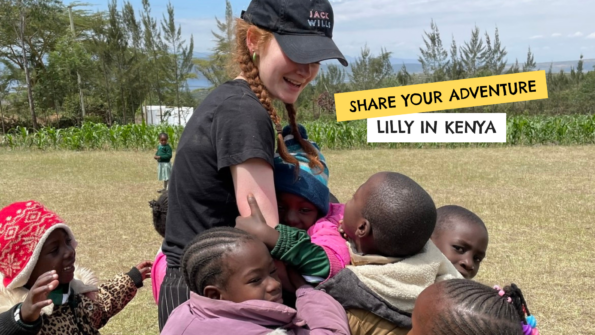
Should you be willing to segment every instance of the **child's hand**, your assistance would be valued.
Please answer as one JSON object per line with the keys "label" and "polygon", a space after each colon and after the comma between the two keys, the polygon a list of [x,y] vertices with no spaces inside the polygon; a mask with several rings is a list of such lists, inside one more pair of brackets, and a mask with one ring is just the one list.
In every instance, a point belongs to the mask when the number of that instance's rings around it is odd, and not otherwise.
{"label": "child's hand", "polygon": [[338,228],[338,230],[342,237],[346,240],[348,240],[348,238],[343,228],[343,220],[340,220]]}
{"label": "child's hand", "polygon": [[236,218],[236,228],[243,230],[255,236],[263,242],[269,249],[273,249],[277,242],[280,233],[272,227],[268,226],[253,195],[249,193],[248,197],[248,201],[251,211],[251,215],[248,217],[242,217],[240,216]]}
{"label": "child's hand", "polygon": [[47,298],[50,292],[59,285],[58,276],[55,270],[53,270],[40,275],[28,293],[21,307],[21,319],[26,323],[30,324],[35,322],[40,317],[41,309],[49,305],[53,302]]}
{"label": "child's hand", "polygon": [[293,268],[287,266],[286,270],[287,272],[288,278],[290,282],[294,288],[296,290],[305,285],[309,285],[303,277],[298,271]]}
{"label": "child's hand", "polygon": [[160,158],[160,156],[154,156],[155,161],[156,160],[159,160]]}
{"label": "child's hand", "polygon": [[150,278],[150,273],[152,268],[153,262],[151,261],[144,261],[135,266],[139,271],[141,273],[142,279],[143,281],[148,278]]}

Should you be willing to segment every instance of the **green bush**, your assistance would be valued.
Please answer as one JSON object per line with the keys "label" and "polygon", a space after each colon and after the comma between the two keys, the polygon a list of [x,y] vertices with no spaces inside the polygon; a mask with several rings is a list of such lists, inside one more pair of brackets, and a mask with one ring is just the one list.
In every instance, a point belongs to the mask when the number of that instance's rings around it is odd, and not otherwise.
{"label": "green bush", "polygon": [[[518,116],[507,117],[507,143],[367,143],[367,121],[363,120],[341,122],[325,121],[303,122],[308,132],[309,138],[323,148],[332,149],[402,148],[453,147],[475,147],[525,145],[578,145],[595,143],[595,115],[530,116]],[[175,149],[183,130],[181,126],[133,124],[107,126],[102,123],[85,122],[82,126],[59,129],[52,127],[45,127],[36,132],[32,132],[27,128],[18,126],[4,136],[0,136],[0,147],[15,149],[26,149],[99,150],[142,150],[156,148],[158,141],[158,134],[165,131],[169,136],[169,143]]]}

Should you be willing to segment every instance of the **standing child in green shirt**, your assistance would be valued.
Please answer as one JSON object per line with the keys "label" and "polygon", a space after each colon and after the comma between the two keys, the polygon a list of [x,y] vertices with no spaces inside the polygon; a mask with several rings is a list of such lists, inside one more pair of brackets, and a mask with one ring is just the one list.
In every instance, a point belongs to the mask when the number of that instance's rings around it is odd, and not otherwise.
{"label": "standing child in green shirt", "polygon": [[157,168],[158,176],[158,180],[164,181],[164,186],[163,190],[158,191],[158,193],[164,192],[167,190],[172,168],[170,161],[172,157],[172,149],[168,142],[168,135],[165,133],[161,133],[159,136],[159,142],[160,144],[154,158],[158,163],[158,170]]}

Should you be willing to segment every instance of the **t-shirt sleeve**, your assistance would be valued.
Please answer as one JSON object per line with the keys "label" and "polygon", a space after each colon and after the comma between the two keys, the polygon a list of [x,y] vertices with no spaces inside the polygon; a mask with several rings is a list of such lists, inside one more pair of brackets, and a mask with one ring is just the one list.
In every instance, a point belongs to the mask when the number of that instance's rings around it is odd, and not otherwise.
{"label": "t-shirt sleeve", "polygon": [[239,94],[231,96],[224,100],[214,113],[213,117],[212,134],[217,155],[217,166],[218,170],[242,163],[251,158],[261,158],[273,166],[274,151],[275,143],[272,122],[265,108],[253,97],[246,94]]}

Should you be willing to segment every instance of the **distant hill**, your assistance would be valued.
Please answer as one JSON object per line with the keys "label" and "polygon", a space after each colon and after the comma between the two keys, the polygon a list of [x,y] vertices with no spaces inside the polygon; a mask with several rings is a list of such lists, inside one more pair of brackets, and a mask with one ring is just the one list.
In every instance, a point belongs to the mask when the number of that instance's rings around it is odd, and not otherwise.
{"label": "distant hill", "polygon": [[[572,67],[576,69],[578,60],[573,61],[541,62],[536,64],[538,70],[543,70],[548,71],[551,64],[553,73],[558,73],[562,70],[567,73],[570,72]],[[422,73],[422,66],[416,59],[396,58],[390,58],[391,64],[395,72],[399,71],[404,64],[409,73]],[[191,90],[209,87],[210,83],[203,78],[193,79],[188,81]],[[583,72],[593,71],[595,68],[595,59],[583,59]],[[321,68],[326,69],[331,64],[339,65],[338,61],[327,61],[322,63]],[[203,59],[208,58],[209,53],[194,53],[195,57]],[[347,61],[351,64],[355,63],[356,57],[350,56],[346,56]],[[348,67],[344,68],[348,74],[352,73],[349,65]],[[506,68],[507,69],[514,64],[513,63],[509,63]]]}

